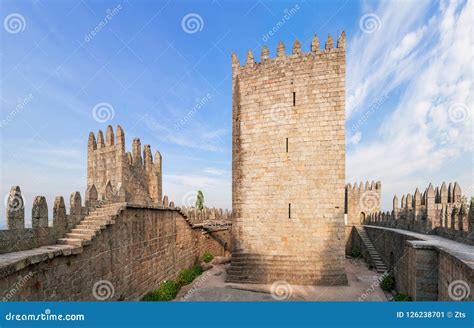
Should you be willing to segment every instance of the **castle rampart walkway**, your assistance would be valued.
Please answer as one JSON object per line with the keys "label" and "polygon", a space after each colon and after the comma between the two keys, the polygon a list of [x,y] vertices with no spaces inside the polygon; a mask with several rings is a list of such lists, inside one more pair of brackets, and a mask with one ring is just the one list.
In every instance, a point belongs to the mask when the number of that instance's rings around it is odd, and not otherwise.
{"label": "castle rampart walkway", "polygon": [[[462,243],[436,235],[428,235],[405,230],[377,226],[363,225],[364,228],[375,247],[394,274],[398,292],[409,295],[415,300],[472,300],[474,289],[474,246]],[[455,293],[455,285],[463,284],[464,297],[457,299]]]}

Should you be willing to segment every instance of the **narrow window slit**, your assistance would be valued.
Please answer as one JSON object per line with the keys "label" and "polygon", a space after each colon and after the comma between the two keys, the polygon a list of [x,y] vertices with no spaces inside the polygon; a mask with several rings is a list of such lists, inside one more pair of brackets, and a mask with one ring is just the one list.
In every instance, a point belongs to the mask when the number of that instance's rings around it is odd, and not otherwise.
{"label": "narrow window slit", "polygon": [[289,203],[288,206],[288,218],[291,219],[291,203]]}
{"label": "narrow window slit", "polygon": [[297,105],[296,104],[296,94],[297,93],[293,92],[293,106]]}
{"label": "narrow window slit", "polygon": [[286,151],[288,154],[288,138],[286,138]]}

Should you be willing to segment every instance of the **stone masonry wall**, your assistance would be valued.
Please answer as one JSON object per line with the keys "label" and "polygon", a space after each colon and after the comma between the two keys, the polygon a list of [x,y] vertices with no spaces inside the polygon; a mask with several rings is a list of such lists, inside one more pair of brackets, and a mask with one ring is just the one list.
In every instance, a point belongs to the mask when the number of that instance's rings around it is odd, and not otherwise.
{"label": "stone masonry wall", "polygon": [[474,245],[474,203],[472,199],[469,205],[462,200],[460,186],[456,183],[447,185],[444,182],[441,187],[434,188],[431,183],[422,195],[417,188],[413,196],[411,194],[403,195],[401,201],[401,206],[396,195],[393,199],[393,210],[390,212],[382,212],[376,211],[366,216],[364,224],[383,226],[394,228],[403,229],[428,234],[435,234],[461,242]]}
{"label": "stone masonry wall", "polygon": [[69,214],[67,214],[64,200],[62,196],[56,197],[53,207],[53,225],[49,226],[48,211],[48,205],[45,196],[36,196],[33,203],[31,221],[32,219],[32,228],[25,228],[25,211],[24,200],[19,186],[13,186],[10,191],[7,203],[7,230],[0,230],[0,254],[25,250],[47,245],[55,244],[59,238],[64,237],[65,233],[71,229],[87,215],[88,209],[82,205],[82,200],[79,192],[72,193],[70,197],[70,205]]}
{"label": "stone masonry wall", "polygon": [[133,139],[132,152],[126,152],[124,130],[119,126],[117,126],[115,139],[112,127],[108,126],[106,132],[106,138],[104,143],[103,131],[99,130],[96,141],[94,133],[90,131],[88,145],[87,187],[86,200],[89,201],[91,195],[98,195],[98,200],[109,199],[113,196],[117,201],[138,202],[145,204],[150,203],[160,204],[162,199],[162,159],[161,154],[157,151],[153,159],[150,145],[145,145],[143,151],[143,158],[141,152],[141,143],[139,138]]}
{"label": "stone masonry wall", "polygon": [[[174,278],[180,270],[195,264],[205,251],[210,251],[217,255],[225,255],[228,250],[212,235],[201,228],[193,228],[177,210],[169,210],[129,206],[115,219],[115,223],[109,226],[93,239],[92,243],[65,255],[46,257],[41,261],[35,261],[20,270],[13,272],[0,270],[0,298],[10,293],[9,300],[94,300],[93,291],[94,284],[101,280],[107,280],[112,284],[114,292],[111,300],[138,300],[147,292],[158,287],[163,280]],[[219,238],[226,238],[223,232]],[[11,293],[13,287],[16,293]]]}
{"label": "stone masonry wall", "polygon": [[[346,283],[344,267],[344,195],[345,161],[345,37],[343,32],[335,48],[333,40],[329,35],[324,50],[320,50],[318,37],[313,38],[310,53],[302,53],[299,41],[295,41],[291,55],[286,55],[283,43],[278,44],[277,58],[269,58],[269,48],[263,47],[261,63],[256,63],[250,49],[245,66],[241,66],[235,54],[232,59],[233,81],[233,257],[256,256],[262,260],[258,263],[260,273],[252,272],[250,266],[233,261],[230,267],[235,269],[235,281],[244,276],[237,272],[247,271],[248,280],[266,282],[279,279],[302,284],[331,284]],[[272,265],[273,259],[285,260],[285,265]],[[299,274],[293,269],[297,266],[301,269]]]}
{"label": "stone masonry wall", "polygon": [[[411,296],[415,300],[421,301],[435,300],[450,301],[455,300],[448,294],[450,284],[456,284],[460,280],[466,285],[471,292],[464,300],[473,300],[472,291],[474,287],[474,272],[472,263],[459,257],[463,252],[449,252],[435,242],[427,241],[399,232],[381,227],[364,226],[366,231],[374,246],[393,273],[395,278],[397,292]],[[453,294],[454,285],[450,285]],[[472,247],[465,244],[466,248]]]}
{"label": "stone masonry wall", "polygon": [[365,219],[368,214],[381,211],[380,203],[381,199],[381,184],[379,180],[376,184],[373,180],[372,183],[366,182],[364,186],[361,181],[358,186],[355,182],[352,187],[351,184],[347,184],[345,188],[345,211],[347,215],[347,225],[359,225],[364,224]]}

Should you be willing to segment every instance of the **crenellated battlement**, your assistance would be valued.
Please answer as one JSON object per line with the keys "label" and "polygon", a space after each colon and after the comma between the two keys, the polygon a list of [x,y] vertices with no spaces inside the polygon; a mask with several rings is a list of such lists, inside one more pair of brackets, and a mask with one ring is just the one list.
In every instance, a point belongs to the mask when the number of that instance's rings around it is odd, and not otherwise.
{"label": "crenellated battlement", "polygon": [[192,225],[202,224],[204,226],[215,227],[226,227],[230,226],[232,219],[232,212],[227,209],[217,208],[212,208],[204,207],[201,211],[195,207],[188,207],[184,206],[179,208],[180,212],[187,218]]}
{"label": "crenellated battlement", "polygon": [[13,186],[10,190],[8,197],[6,209],[7,223],[8,230],[0,230],[0,254],[29,249],[46,245],[54,244],[87,215],[88,209],[82,203],[82,198],[79,192],[73,192],[70,197],[70,203],[69,213],[68,215],[63,196],[57,196],[54,201],[53,206],[53,222],[52,226],[49,225],[48,208],[48,204],[45,196],[35,196],[33,204],[31,218],[31,228],[25,228],[25,211],[24,200],[19,186]]}
{"label": "crenellated battlement", "polygon": [[296,39],[293,44],[291,54],[286,54],[285,50],[285,46],[283,42],[279,41],[276,51],[276,56],[272,58],[270,56],[270,49],[266,46],[261,47],[260,62],[256,62],[254,56],[252,49],[248,50],[244,65],[241,65],[239,59],[235,53],[232,54],[232,67],[235,74],[246,70],[247,69],[256,69],[262,66],[274,63],[279,63],[283,61],[298,59],[306,60],[313,59],[322,59],[326,57],[330,58],[333,54],[340,53],[345,54],[345,47],[346,43],[344,30],[339,37],[338,36],[336,47],[334,47],[334,41],[331,35],[328,35],[323,49],[320,48],[320,42],[318,36],[314,34],[310,47],[310,52],[302,52],[300,40]]}
{"label": "crenellated battlement", "polygon": [[345,213],[347,214],[346,223],[348,225],[358,225],[362,224],[369,213],[378,212],[381,208],[380,204],[381,198],[381,182],[379,181],[370,183],[366,180],[365,185],[362,181],[358,185],[356,181],[352,186],[349,182],[345,187]]}
{"label": "crenellated battlement", "polygon": [[[328,36],[324,49],[320,49],[318,36],[313,37],[310,52],[303,52],[301,42],[295,39],[291,53],[286,55],[284,43],[279,42],[274,57],[267,46],[262,47],[259,63],[250,49],[247,54],[245,63],[242,67],[236,54],[232,54],[232,121],[233,141],[232,174],[233,256],[239,258],[258,254],[264,258],[257,268],[239,261],[232,262],[228,281],[244,282],[248,279],[254,282],[270,283],[277,279],[299,284],[345,284],[343,232],[344,222],[345,128],[345,34],[341,33],[338,42],[338,47],[334,49],[334,40]],[[292,259],[296,258],[303,263],[304,275],[296,275],[291,264],[280,267],[275,259],[276,255]],[[328,255],[323,248],[332,250]],[[326,244],[321,247],[322,239]]]}
{"label": "crenellated battlement", "polygon": [[109,200],[122,202],[127,201],[133,202],[162,204],[162,158],[160,152],[156,151],[155,156],[153,157],[150,145],[144,145],[142,157],[141,140],[135,137],[132,142],[132,152],[126,151],[124,130],[118,124],[115,135],[112,126],[109,125],[106,130],[105,143],[103,132],[99,130],[96,137],[92,131],[89,135],[88,149],[87,187],[86,200],[89,206],[92,200]]}
{"label": "crenellated battlement", "polygon": [[462,190],[457,182],[446,184],[444,181],[441,186],[435,188],[431,182],[422,194],[417,187],[413,194],[409,193],[402,195],[401,200],[395,195],[393,198],[393,210],[390,212],[383,212],[377,211],[370,214],[365,220],[365,224],[378,225],[408,230],[428,234],[436,234],[465,243],[474,244],[474,240],[472,232],[474,231],[474,205],[472,199],[469,205],[462,197]]}

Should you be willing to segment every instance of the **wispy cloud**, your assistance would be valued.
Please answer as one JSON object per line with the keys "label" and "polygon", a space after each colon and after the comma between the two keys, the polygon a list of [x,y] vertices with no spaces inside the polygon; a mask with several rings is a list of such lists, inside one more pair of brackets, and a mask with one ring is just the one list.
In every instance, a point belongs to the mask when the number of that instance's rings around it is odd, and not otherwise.
{"label": "wispy cloud", "polygon": [[210,168],[206,168],[202,171],[204,172],[212,175],[216,175],[221,176],[227,173],[226,171],[222,169]]}
{"label": "wispy cloud", "polygon": [[[467,194],[473,194],[473,151],[472,74],[469,68],[474,59],[472,48],[471,24],[472,2],[442,2],[431,17],[426,20],[419,19],[427,9],[425,2],[386,2],[374,11],[381,17],[381,28],[376,34],[381,33],[372,40],[372,34],[359,33],[351,42],[350,63],[360,63],[360,67],[348,67],[348,118],[355,116],[377,98],[383,95],[394,98],[392,102],[384,104],[384,109],[388,112],[379,124],[372,122],[361,128],[362,141],[348,151],[348,180],[380,179],[384,190],[383,201],[385,208],[389,208],[390,200],[394,193],[402,194],[413,191],[416,186],[425,187],[434,175],[436,184],[442,179],[459,181]],[[360,70],[365,70],[366,81],[362,82],[360,87],[356,86]],[[372,139],[364,140],[364,132],[375,129]],[[376,58],[380,58],[383,64],[379,64]],[[402,96],[397,96],[399,90]]]}
{"label": "wispy cloud", "polygon": [[231,182],[229,178],[224,175],[214,175],[215,171],[210,173],[208,169],[207,172],[195,172],[188,174],[180,174],[164,175],[163,179],[166,191],[169,195],[171,200],[174,200],[177,205],[190,205],[190,198],[195,198],[195,195],[199,189],[203,192],[205,199],[205,205],[213,207],[229,208],[229,200],[231,197]]}

